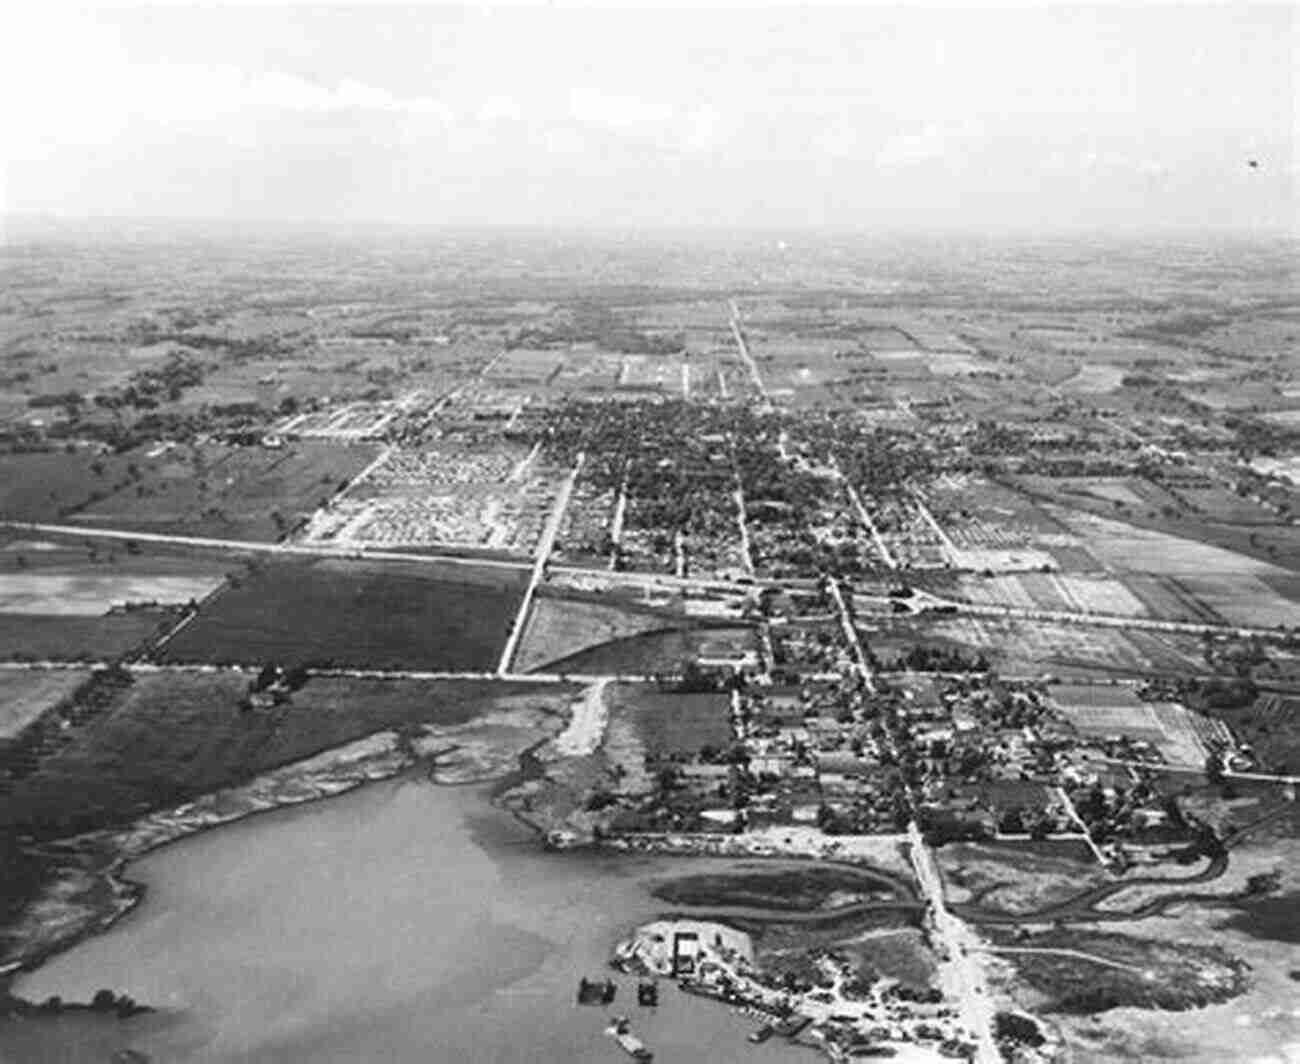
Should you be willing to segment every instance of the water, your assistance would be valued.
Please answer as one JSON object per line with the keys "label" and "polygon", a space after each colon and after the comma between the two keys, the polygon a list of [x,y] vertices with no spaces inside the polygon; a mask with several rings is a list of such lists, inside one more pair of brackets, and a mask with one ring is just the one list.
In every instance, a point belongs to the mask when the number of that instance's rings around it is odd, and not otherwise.
{"label": "water", "polygon": [[658,1011],[635,1005],[635,980],[624,978],[613,1009],[579,1007],[573,1002],[578,976],[603,974],[613,941],[659,911],[645,886],[655,875],[684,870],[679,860],[544,854],[526,829],[488,804],[482,788],[437,788],[421,782],[388,780],[331,800],[260,816],[168,846],[131,866],[130,875],[148,885],[146,901],[113,929],[56,958],[17,986],[23,996],[88,1000],[99,987],[111,987],[161,1008],[160,1014],[125,1022],[86,1016],[0,1024],[0,1060],[101,1064],[118,1048],[134,1045],[160,1061],[242,1062],[478,1061],[495,1063],[553,1061],[594,1064],[628,1059],[602,1031],[611,1012],[627,1013],[660,1062],[812,1061],[816,1057],[775,1040],[757,1048],[745,1040],[755,1021],[665,985]]}

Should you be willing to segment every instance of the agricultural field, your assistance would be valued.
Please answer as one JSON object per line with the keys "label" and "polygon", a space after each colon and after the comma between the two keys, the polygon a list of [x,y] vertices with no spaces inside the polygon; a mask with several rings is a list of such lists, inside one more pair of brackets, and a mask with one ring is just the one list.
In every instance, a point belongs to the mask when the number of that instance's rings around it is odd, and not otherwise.
{"label": "agricultural field", "polygon": [[1142,601],[1121,582],[1112,578],[1097,576],[1064,575],[1056,573],[1021,573],[1016,575],[962,576],[957,579],[956,596],[962,600],[982,604],[1013,607],[1019,609],[1091,613],[1114,616],[1142,617],[1148,614]]}
{"label": "agricultural field", "polygon": [[0,741],[13,737],[42,713],[76,689],[91,673],[85,669],[33,670],[28,669],[0,669]]}
{"label": "agricultural field", "polygon": [[1113,628],[1089,627],[1008,618],[934,617],[922,621],[903,618],[882,619],[858,626],[862,639],[880,656],[887,657],[917,645],[962,651],[965,655],[981,654],[1005,675],[1038,676],[1047,673],[1069,676],[1101,673],[1125,678],[1150,674],[1183,674],[1206,670],[1198,639],[1172,633],[1128,632]]}
{"label": "agricultural field", "polygon": [[179,605],[201,599],[216,588],[239,561],[234,556],[196,548],[115,540],[79,539],[69,535],[44,535],[28,538],[16,532],[0,536],[0,613],[60,616],[101,616],[130,604]]}
{"label": "agricultural field", "polygon": [[1179,537],[1080,512],[1060,510],[1058,515],[1088,542],[1090,552],[1114,570],[1174,579],[1178,586],[1230,623],[1258,626],[1300,623],[1300,585],[1289,570],[1215,545]]}
{"label": "agricultural field", "polygon": [[342,488],[379,453],[373,445],[297,442],[281,448],[201,446],[154,449],[147,455],[136,456],[129,485],[76,513],[72,521],[88,526],[203,537],[273,541],[281,539]]}
{"label": "agricultural field", "polygon": [[418,563],[378,563],[322,560],[258,563],[203,607],[196,619],[167,644],[163,656],[166,661],[224,663],[331,663],[341,667],[478,671],[495,669],[521,599],[525,575],[512,570]]}
{"label": "agricultural field", "polygon": [[0,520],[56,523],[81,509],[128,487],[131,481],[127,471],[132,461],[123,455],[101,455],[91,451],[78,451],[72,454],[61,452],[5,454],[0,456]]}
{"label": "agricultural field", "polygon": [[1236,709],[1214,709],[1209,711],[1226,724],[1237,738],[1253,747],[1263,771],[1300,775],[1300,697],[1288,694],[1262,693],[1251,705]]}
{"label": "agricultural field", "polygon": [[107,661],[142,649],[171,630],[182,619],[179,609],[162,607],[129,610],[98,617],[20,614],[0,614],[0,659],[25,662],[41,661],[78,662]]}
{"label": "agricultural field", "polygon": [[1127,687],[1061,685],[1051,688],[1052,696],[1062,715],[1080,734],[1093,738],[1123,737],[1148,743],[1159,751],[1167,764],[1202,769],[1212,745],[1230,745],[1230,733],[1214,719],[1201,716],[1176,703],[1142,701]]}

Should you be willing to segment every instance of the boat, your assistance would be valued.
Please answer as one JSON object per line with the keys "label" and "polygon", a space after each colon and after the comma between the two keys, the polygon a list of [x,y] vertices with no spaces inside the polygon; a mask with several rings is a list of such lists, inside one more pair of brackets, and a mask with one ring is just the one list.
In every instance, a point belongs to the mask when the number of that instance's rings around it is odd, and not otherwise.
{"label": "boat", "polygon": [[753,1043],[760,1044],[766,1042],[775,1032],[775,1026],[769,1023],[761,1026],[749,1034],[748,1040]]}
{"label": "boat", "polygon": [[852,1046],[849,1050],[849,1055],[854,1058],[882,1058],[893,1057],[897,1055],[897,1049],[888,1045],[876,1043],[868,1043]]}
{"label": "boat", "polygon": [[637,994],[638,1004],[642,1006],[653,1007],[658,1006],[658,988],[657,983],[650,981],[642,981],[638,983]]}
{"label": "boat", "polygon": [[578,1003],[584,1005],[609,1005],[614,999],[618,990],[612,980],[592,980],[582,977],[579,983],[577,994]]}
{"label": "boat", "polygon": [[616,1017],[613,1023],[606,1031],[619,1045],[627,1054],[637,1061],[646,1064],[653,1060],[653,1054],[638,1037],[631,1033],[630,1022],[627,1017]]}
{"label": "boat", "polygon": [[704,997],[728,1003],[732,1003],[736,996],[729,991],[725,991],[693,980],[681,979],[678,983],[681,990],[696,996]]}
{"label": "boat", "polygon": [[776,1024],[774,1028],[775,1033],[787,1038],[795,1038],[812,1023],[812,1018],[804,1015],[795,1014]]}

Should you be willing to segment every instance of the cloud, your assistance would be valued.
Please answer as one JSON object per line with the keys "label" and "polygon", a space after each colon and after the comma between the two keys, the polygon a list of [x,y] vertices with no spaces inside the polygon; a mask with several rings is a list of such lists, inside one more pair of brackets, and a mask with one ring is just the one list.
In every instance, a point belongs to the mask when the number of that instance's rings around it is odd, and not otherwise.
{"label": "cloud", "polygon": [[895,135],[886,140],[875,156],[876,166],[886,170],[904,169],[942,158],[950,153],[952,149],[971,140],[977,131],[973,126],[946,127],[938,123],[928,123],[919,130]]}
{"label": "cloud", "polygon": [[571,117],[582,123],[626,131],[649,128],[656,129],[672,122],[676,116],[674,108],[666,104],[636,96],[615,94],[580,88],[570,92],[569,107]]}

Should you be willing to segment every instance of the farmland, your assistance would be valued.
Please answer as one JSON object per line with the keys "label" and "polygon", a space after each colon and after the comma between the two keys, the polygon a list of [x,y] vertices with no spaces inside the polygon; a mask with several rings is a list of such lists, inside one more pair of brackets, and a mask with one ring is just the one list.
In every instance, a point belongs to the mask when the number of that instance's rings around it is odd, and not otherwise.
{"label": "farmland", "polygon": [[143,647],[151,640],[166,633],[180,618],[179,610],[163,608],[141,608],[98,617],[18,614],[0,614],[0,657],[12,661],[63,661],[84,662],[110,660]]}
{"label": "farmland", "polygon": [[170,449],[151,459],[137,457],[130,465],[129,483],[113,494],[78,511],[72,520],[86,525],[206,537],[268,541],[283,538],[373,460],[378,450],[366,444],[331,444],[304,441],[282,448],[201,446]]}
{"label": "farmland", "polygon": [[22,670],[0,670],[0,741],[11,738],[47,709],[74,690],[90,675],[88,670],[63,669],[55,671],[41,672]]}
{"label": "farmland", "polygon": [[507,570],[476,570],[465,567],[440,568],[419,563],[318,562],[275,562],[257,565],[203,607],[197,619],[166,645],[164,660],[181,662],[284,663],[312,662],[342,667],[453,670],[492,670],[496,665],[522,594],[518,574]]}

